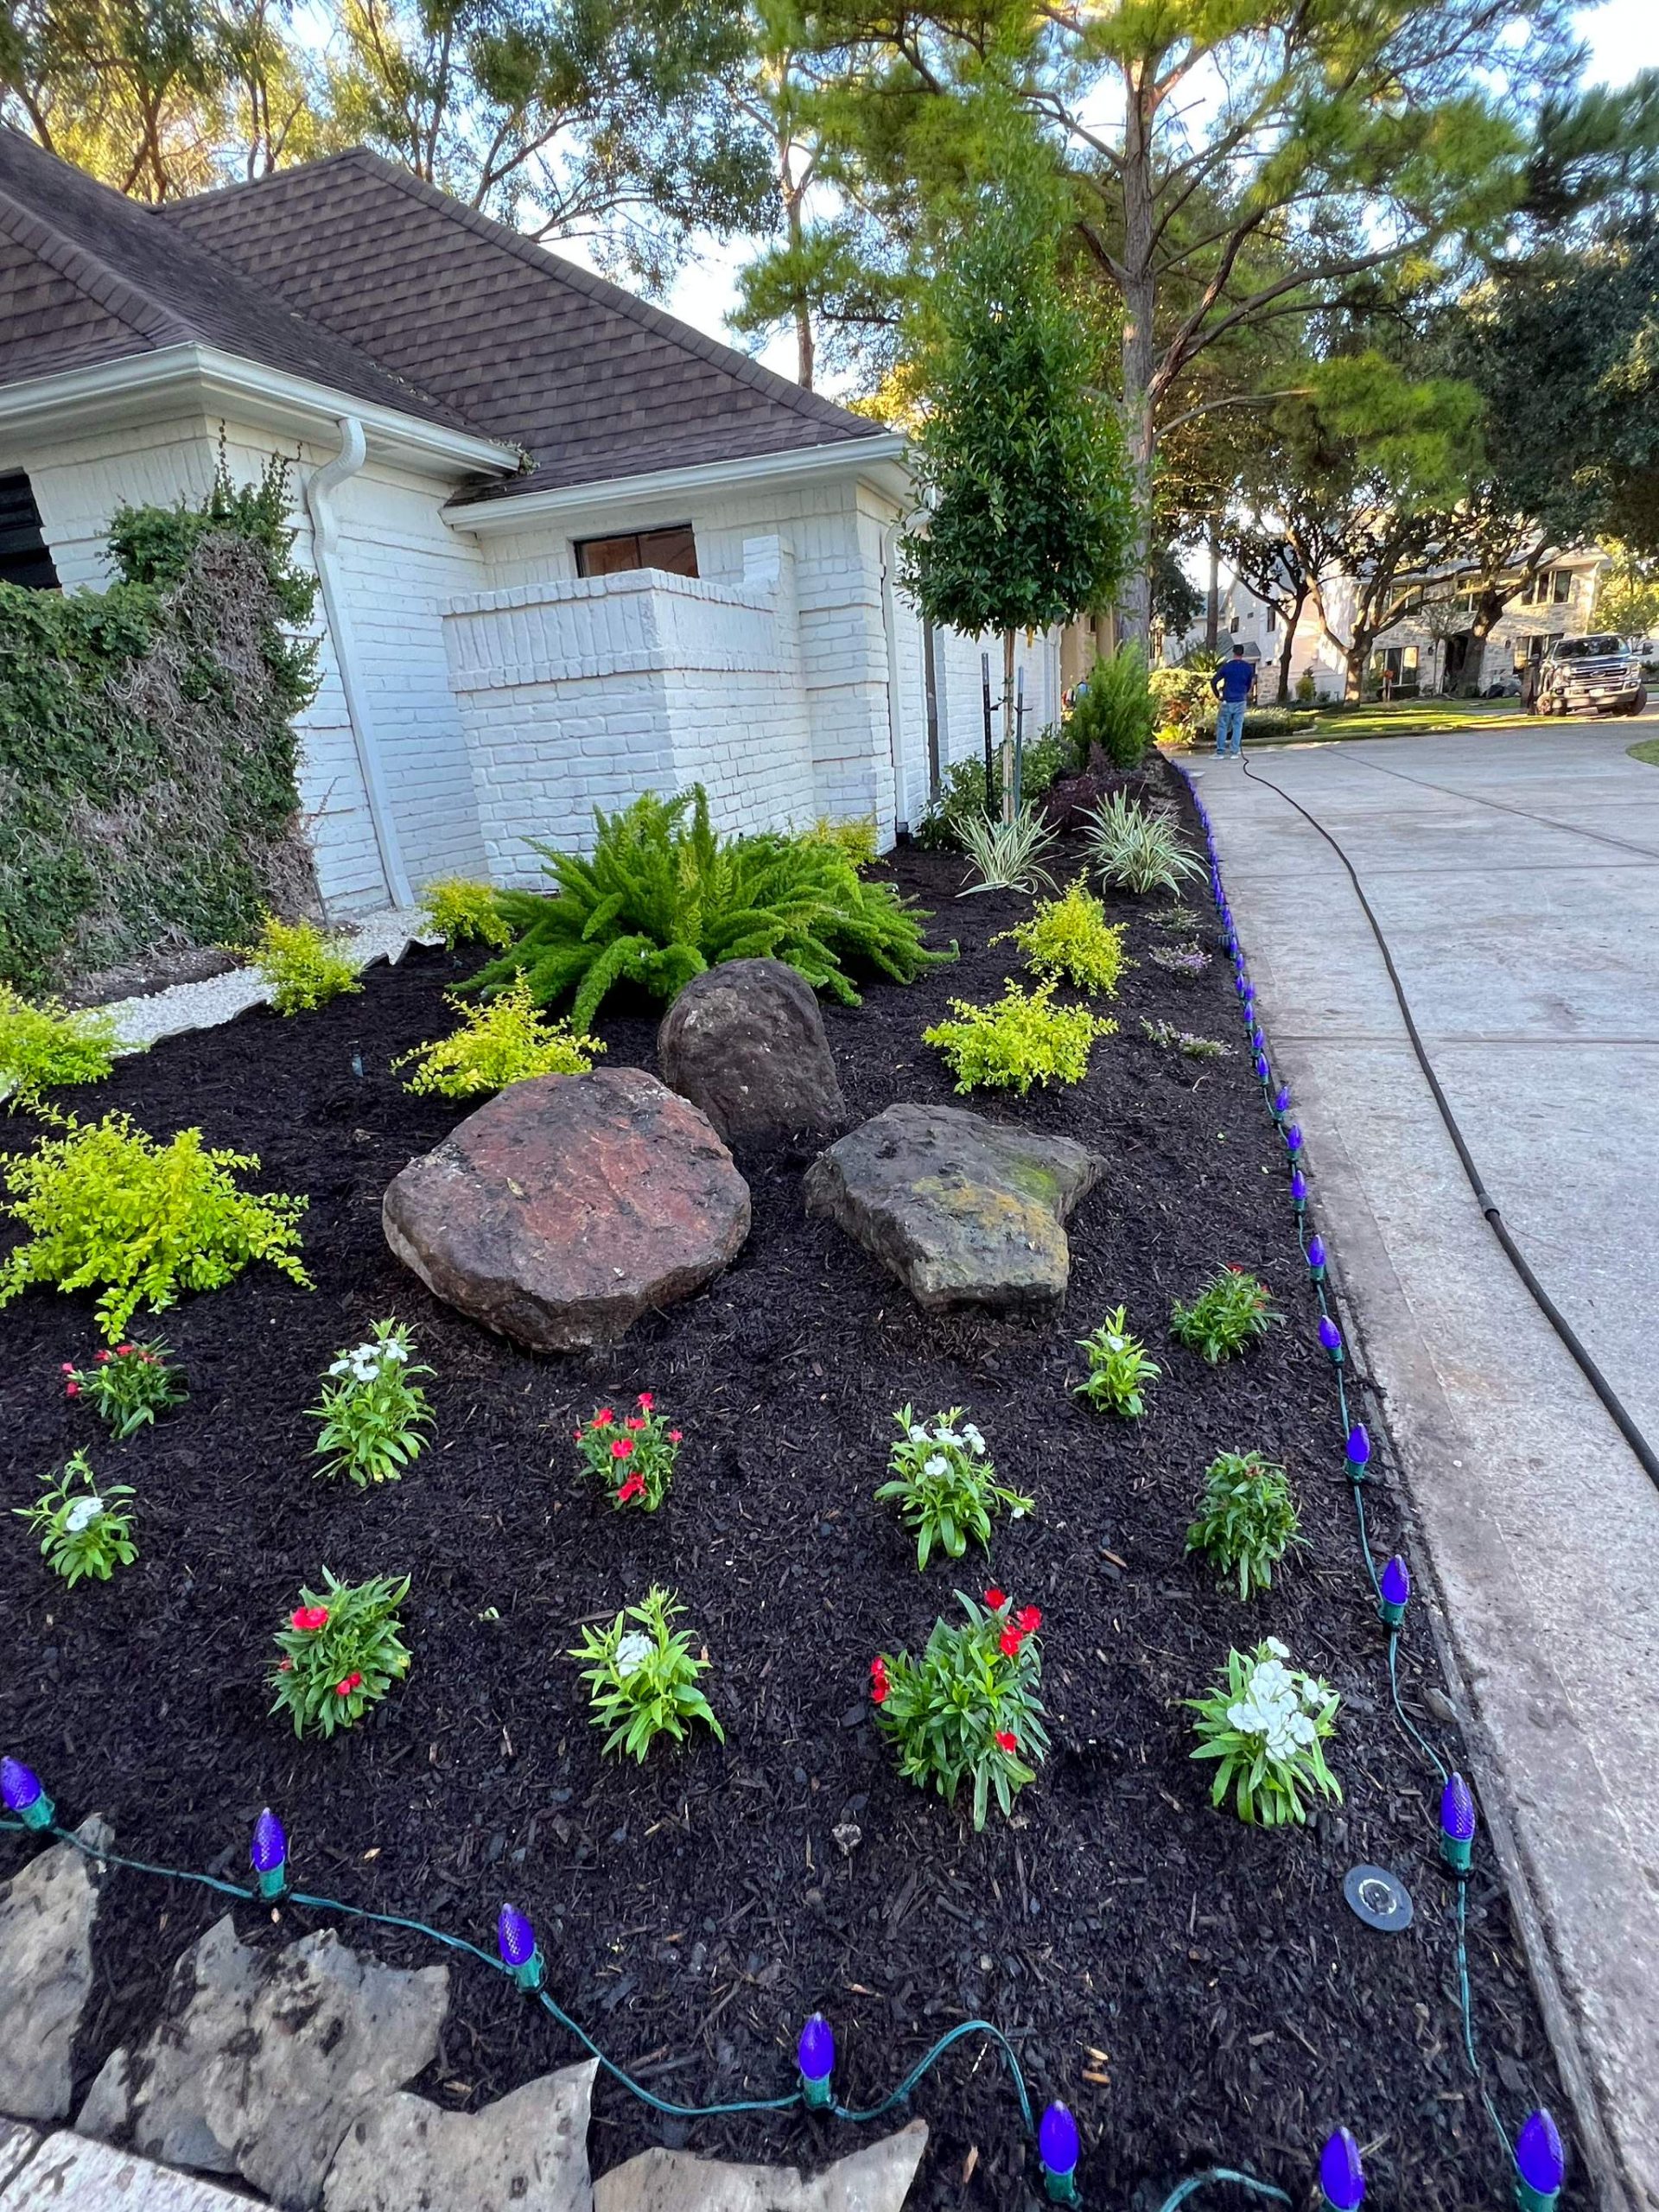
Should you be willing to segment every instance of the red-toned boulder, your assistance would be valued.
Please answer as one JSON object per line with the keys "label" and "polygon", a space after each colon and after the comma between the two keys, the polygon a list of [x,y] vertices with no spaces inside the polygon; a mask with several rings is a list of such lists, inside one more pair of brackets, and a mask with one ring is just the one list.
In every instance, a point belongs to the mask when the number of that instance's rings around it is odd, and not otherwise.
{"label": "red-toned boulder", "polygon": [[464,1122],[432,1152],[412,1161],[386,1190],[382,1217],[389,1246],[442,1300],[491,1328],[538,1351],[569,1351],[613,1342],[642,1313],[691,1296],[724,1268],[741,1248],[750,1224],[749,1190],[705,1115],[643,1071],[620,1067],[575,1076],[549,1076],[512,1084]]}

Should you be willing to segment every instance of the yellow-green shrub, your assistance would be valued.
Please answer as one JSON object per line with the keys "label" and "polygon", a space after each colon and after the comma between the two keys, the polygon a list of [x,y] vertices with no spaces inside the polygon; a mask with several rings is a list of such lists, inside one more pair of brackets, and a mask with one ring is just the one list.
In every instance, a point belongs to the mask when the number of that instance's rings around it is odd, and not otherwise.
{"label": "yellow-green shrub", "polygon": [[871,817],[836,818],[820,815],[809,830],[798,834],[800,842],[834,848],[857,868],[874,863],[878,856],[878,834],[876,822]]}
{"label": "yellow-green shrub", "polygon": [[1122,929],[1107,923],[1103,905],[1079,881],[1074,882],[1061,898],[1039,901],[1027,921],[991,940],[993,944],[1011,939],[1024,954],[1033,972],[1051,981],[1067,980],[1085,992],[1115,995],[1125,957]]}
{"label": "yellow-green shrub", "polygon": [[0,1091],[10,1090],[17,1097],[29,1098],[51,1087],[100,1080],[111,1071],[117,1040],[112,1017],[100,1010],[72,1011],[54,999],[44,999],[32,1004],[3,983],[0,983]]}
{"label": "yellow-green shrub", "polygon": [[573,1032],[568,1021],[544,1020],[533,1004],[528,979],[521,976],[483,1005],[471,1006],[452,995],[446,1001],[463,1019],[448,1037],[420,1046],[392,1064],[396,1067],[416,1064],[416,1071],[404,1084],[410,1091],[460,1099],[491,1093],[531,1077],[586,1072],[606,1046],[594,1037]]}
{"label": "yellow-green shrub", "polygon": [[1008,980],[1002,998],[987,1007],[952,999],[956,1018],[924,1032],[924,1041],[939,1048],[953,1071],[958,1093],[981,1087],[1013,1088],[1026,1095],[1033,1083],[1077,1083],[1086,1075],[1090,1051],[1096,1039],[1115,1033],[1116,1023],[1094,1015],[1087,1008],[1055,1006],[1052,980],[1029,994]]}
{"label": "yellow-green shrub", "polygon": [[249,950],[251,964],[261,979],[273,988],[273,1010],[285,1016],[317,1008],[338,995],[361,991],[357,963],[342,940],[327,936],[312,922],[287,924],[267,913],[253,946]]}
{"label": "yellow-green shrub", "polygon": [[140,1305],[157,1310],[174,1304],[180,1291],[213,1288],[231,1281],[251,1260],[264,1260],[303,1287],[311,1287],[299,1257],[298,1223],[306,1198],[244,1192],[232,1179],[232,1171],[257,1169],[257,1156],[205,1147],[200,1128],[187,1128],[161,1145],[117,1112],[92,1124],[67,1123],[66,1135],[46,1141],[31,1154],[12,1158],[0,1172],[10,1200],[1,1207],[28,1235],[0,1265],[0,1307],[32,1284],[49,1284],[66,1293],[99,1288],[97,1312],[107,1340],[118,1342]]}
{"label": "yellow-green shrub", "polygon": [[512,942],[512,931],[497,909],[495,889],[486,883],[454,877],[428,885],[421,899],[422,912],[431,931],[441,936],[446,947],[452,950],[464,942],[477,941],[501,950]]}

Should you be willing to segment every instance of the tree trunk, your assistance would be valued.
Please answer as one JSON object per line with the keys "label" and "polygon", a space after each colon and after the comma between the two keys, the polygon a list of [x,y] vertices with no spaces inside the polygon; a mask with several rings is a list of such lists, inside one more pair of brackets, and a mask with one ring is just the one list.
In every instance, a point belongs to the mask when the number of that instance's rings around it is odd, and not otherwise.
{"label": "tree trunk", "polygon": [[1220,546],[1217,518],[1211,517],[1208,527],[1208,575],[1205,610],[1205,649],[1212,655],[1218,651],[1220,601],[1219,585],[1220,563]]}
{"label": "tree trunk", "polygon": [[[810,304],[804,293],[798,289],[794,307],[794,318],[798,346],[798,381],[804,389],[810,391],[813,388],[815,368],[815,347]],[[801,253],[803,232],[800,192],[786,187],[785,194],[787,231],[798,287],[800,281]]]}
{"label": "tree trunk", "polygon": [[1003,632],[1003,721],[1001,753],[1001,819],[1006,824],[1014,819],[1014,674],[1016,633],[1013,629]]}
{"label": "tree trunk", "polygon": [[1469,633],[1469,640],[1459,677],[1459,695],[1467,697],[1479,696],[1484,679],[1484,652],[1491,633],[1503,611],[1506,601],[1500,593],[1489,588],[1481,591],[1476,604]]}
{"label": "tree trunk", "polygon": [[1302,584],[1294,594],[1292,609],[1286,626],[1285,639],[1279,661],[1278,704],[1286,705],[1290,702],[1291,671],[1296,635],[1307,597],[1306,586]]}
{"label": "tree trunk", "polygon": [[1371,631],[1356,626],[1350,641],[1344,649],[1344,700],[1357,702],[1363,699],[1365,671],[1374,636]]}
{"label": "tree trunk", "polygon": [[1155,106],[1145,64],[1133,61],[1125,67],[1126,121],[1122,176],[1124,223],[1123,251],[1122,405],[1134,517],[1128,569],[1118,601],[1122,638],[1149,646],[1151,622],[1152,500],[1156,447],[1153,380],[1155,368],[1154,329],[1156,289],[1154,270],[1154,230],[1153,141]]}

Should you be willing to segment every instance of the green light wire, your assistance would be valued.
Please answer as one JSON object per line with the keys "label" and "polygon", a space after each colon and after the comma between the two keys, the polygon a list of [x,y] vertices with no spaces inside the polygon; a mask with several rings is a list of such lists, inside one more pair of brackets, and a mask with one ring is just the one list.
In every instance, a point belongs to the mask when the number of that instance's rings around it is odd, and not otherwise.
{"label": "green light wire", "polygon": [[1294,2201],[1286,2191],[1243,2172],[1225,2168],[1213,2168],[1190,2177],[1179,2185],[1164,2201],[1159,2212],[1173,2212],[1199,2189],[1213,2183],[1227,2183],[1242,2186],[1260,2196],[1289,2205]]}

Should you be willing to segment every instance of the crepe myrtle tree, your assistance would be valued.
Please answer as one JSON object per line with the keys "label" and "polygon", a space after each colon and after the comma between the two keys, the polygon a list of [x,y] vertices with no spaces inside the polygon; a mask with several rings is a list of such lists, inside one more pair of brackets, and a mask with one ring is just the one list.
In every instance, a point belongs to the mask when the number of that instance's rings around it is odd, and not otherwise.
{"label": "crepe myrtle tree", "polygon": [[925,298],[916,359],[924,408],[912,460],[924,511],[901,545],[901,577],[928,621],[971,633],[1000,632],[1002,646],[1001,816],[1014,819],[1014,710],[1015,638],[1109,603],[1122,570],[1132,533],[1129,483],[1116,411],[1102,393],[1103,334],[1062,283],[1053,196],[1029,169],[1022,176],[1015,162],[1011,177],[969,194],[960,226]]}

